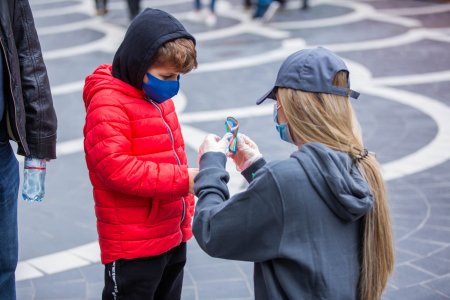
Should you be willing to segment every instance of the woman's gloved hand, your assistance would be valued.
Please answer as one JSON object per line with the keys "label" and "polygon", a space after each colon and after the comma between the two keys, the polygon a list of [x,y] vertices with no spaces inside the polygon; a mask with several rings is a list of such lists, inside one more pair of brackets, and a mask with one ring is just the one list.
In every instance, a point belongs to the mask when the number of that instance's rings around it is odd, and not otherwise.
{"label": "woman's gloved hand", "polygon": [[226,154],[228,148],[229,140],[231,137],[231,133],[226,133],[222,138],[214,134],[209,134],[205,137],[203,142],[199,148],[198,156],[197,158],[198,162],[199,162],[202,155],[207,152],[220,152]]}
{"label": "woman's gloved hand", "polygon": [[260,152],[256,143],[247,136],[241,133],[239,133],[237,137],[237,150],[236,154],[230,153],[229,155],[233,160],[235,162],[237,171],[242,172],[254,163],[259,159],[262,158],[262,154]]}

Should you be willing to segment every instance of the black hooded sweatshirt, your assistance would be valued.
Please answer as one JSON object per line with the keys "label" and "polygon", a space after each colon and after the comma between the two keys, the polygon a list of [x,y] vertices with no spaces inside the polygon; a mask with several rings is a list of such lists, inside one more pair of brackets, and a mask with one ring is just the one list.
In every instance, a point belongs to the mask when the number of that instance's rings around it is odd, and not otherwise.
{"label": "black hooded sweatshirt", "polygon": [[161,10],[155,9],[147,8],[135,18],[130,25],[126,33],[123,41],[119,47],[114,57],[112,68],[112,75],[117,78],[133,86],[138,89],[142,89],[142,81],[147,70],[153,62],[154,56],[160,47],[167,42],[180,38],[185,38],[190,39],[195,43],[194,37],[188,33],[182,24],[175,18],[171,15]]}

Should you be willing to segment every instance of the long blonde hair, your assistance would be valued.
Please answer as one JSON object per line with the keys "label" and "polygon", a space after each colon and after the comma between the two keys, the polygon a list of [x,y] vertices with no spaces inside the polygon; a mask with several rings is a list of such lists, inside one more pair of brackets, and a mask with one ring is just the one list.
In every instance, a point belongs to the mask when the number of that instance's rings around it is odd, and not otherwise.
{"label": "long blonde hair", "polygon": [[[277,92],[277,98],[280,102],[287,120],[290,132],[295,142],[299,145],[303,143],[314,142],[322,143],[332,149],[348,153],[354,160],[370,187],[374,198],[374,205],[370,212],[364,216],[363,223],[361,270],[359,281],[359,288],[360,298],[364,300],[379,300],[394,266],[394,250],[392,232],[386,190],[376,158],[371,154],[362,159],[364,147],[359,125],[348,97],[331,94],[306,92],[284,88],[279,88]],[[340,71],[335,78],[333,84],[342,87],[347,87],[348,72]]]}

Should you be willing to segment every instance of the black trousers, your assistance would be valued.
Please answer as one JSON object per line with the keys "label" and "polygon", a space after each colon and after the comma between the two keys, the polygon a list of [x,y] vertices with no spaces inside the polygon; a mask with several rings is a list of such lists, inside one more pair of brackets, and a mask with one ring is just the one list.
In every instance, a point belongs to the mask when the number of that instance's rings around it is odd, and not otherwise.
{"label": "black trousers", "polygon": [[181,297],[181,292],[183,280],[183,269],[186,262],[186,243],[181,243],[180,245],[158,256],[141,258],[129,260],[121,259],[105,265],[105,284],[102,295],[102,300],[179,300]]}
{"label": "black trousers", "polygon": [[99,9],[106,9],[107,7],[107,0],[95,0],[96,8]]}

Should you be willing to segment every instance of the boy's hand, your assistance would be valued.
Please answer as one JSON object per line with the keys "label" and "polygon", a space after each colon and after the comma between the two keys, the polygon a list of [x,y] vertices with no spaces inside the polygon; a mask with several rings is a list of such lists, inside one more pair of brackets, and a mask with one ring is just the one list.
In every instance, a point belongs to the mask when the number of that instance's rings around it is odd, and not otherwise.
{"label": "boy's hand", "polygon": [[197,168],[188,168],[189,180],[189,193],[194,194],[194,180],[195,176],[199,173],[199,169]]}

